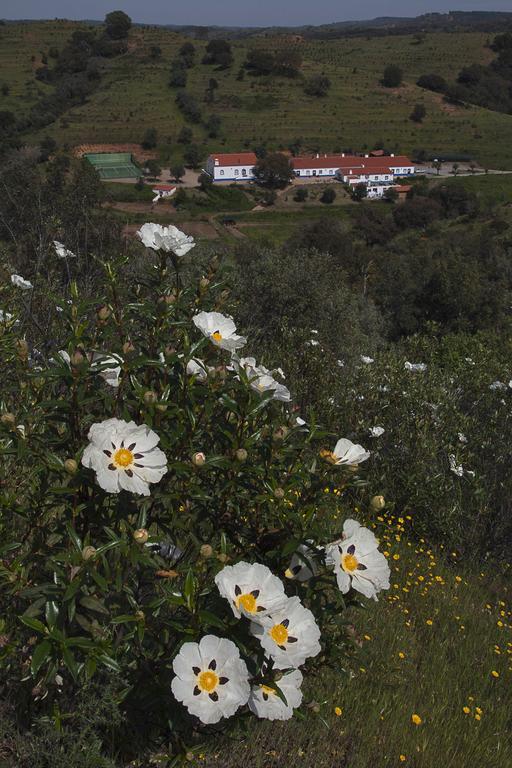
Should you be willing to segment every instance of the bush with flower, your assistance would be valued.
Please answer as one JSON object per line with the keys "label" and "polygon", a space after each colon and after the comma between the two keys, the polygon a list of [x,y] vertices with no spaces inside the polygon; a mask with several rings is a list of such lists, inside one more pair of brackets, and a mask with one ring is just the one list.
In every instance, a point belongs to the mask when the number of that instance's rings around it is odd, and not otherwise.
{"label": "bush with flower", "polygon": [[[374,598],[389,585],[389,568],[373,533],[352,518],[351,510],[364,492],[358,470],[370,453],[346,439],[336,441],[317,424],[298,417],[281,369],[271,370],[240,353],[251,346],[228,314],[215,258],[199,280],[191,278],[194,242],[176,229],[147,224],[139,232],[146,264],[134,277],[127,254],[104,264],[104,295],[85,301],[72,283],[69,301],[60,301],[60,340],[50,353],[36,353],[16,322],[16,297],[4,292],[0,336],[4,381],[2,388],[0,447],[2,470],[0,537],[0,585],[4,607],[0,656],[5,689],[20,693],[20,700],[35,699],[38,712],[66,718],[64,692],[76,690],[91,680],[114,672],[124,681],[119,703],[128,719],[145,714],[147,744],[166,745],[166,755],[177,764],[211,732],[211,725],[243,722],[250,717],[287,720],[303,702],[302,679],[323,664],[337,665],[350,650],[343,611],[361,595]],[[72,254],[57,240],[57,256]]]}

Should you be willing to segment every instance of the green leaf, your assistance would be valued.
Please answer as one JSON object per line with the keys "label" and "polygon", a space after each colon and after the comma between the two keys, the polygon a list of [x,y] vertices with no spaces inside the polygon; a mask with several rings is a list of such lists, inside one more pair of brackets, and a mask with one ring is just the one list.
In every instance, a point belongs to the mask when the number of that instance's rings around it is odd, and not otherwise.
{"label": "green leaf", "polygon": [[31,674],[35,677],[40,668],[45,661],[50,655],[52,650],[52,644],[47,640],[43,640],[42,642],[35,646],[32,656],[31,667]]}
{"label": "green leaf", "polygon": [[78,667],[75,659],[71,651],[68,647],[64,646],[62,651],[63,659],[75,682],[78,678]]}
{"label": "green leaf", "polygon": [[90,596],[84,596],[79,601],[81,605],[89,610],[105,615],[109,615],[109,612],[102,602],[99,601],[96,597]]}
{"label": "green leaf", "polygon": [[225,630],[226,626],[224,622],[218,617],[209,611],[205,610],[201,610],[199,613],[199,617],[202,623],[206,626],[210,625]]}
{"label": "green leaf", "polygon": [[31,629],[35,631],[39,632],[43,634],[47,634],[47,627],[40,621],[34,618],[26,616],[21,616],[20,619],[23,623]]}
{"label": "green leaf", "polygon": [[80,539],[78,535],[69,521],[66,525],[66,529],[70,538],[78,552],[81,554],[82,550],[82,544]]}

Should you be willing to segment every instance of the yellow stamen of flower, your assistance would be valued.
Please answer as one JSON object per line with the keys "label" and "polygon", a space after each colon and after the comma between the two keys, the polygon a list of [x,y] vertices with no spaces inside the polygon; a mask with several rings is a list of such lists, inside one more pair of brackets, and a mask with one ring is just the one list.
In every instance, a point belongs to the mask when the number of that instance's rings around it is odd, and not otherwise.
{"label": "yellow stamen of flower", "polygon": [[421,724],[422,722],[422,720],[420,716],[416,714],[413,714],[411,718],[413,724],[417,725],[417,726]]}
{"label": "yellow stamen of flower", "polygon": [[276,692],[274,688],[268,686],[261,683],[261,687],[262,693],[269,695],[275,695]]}
{"label": "yellow stamen of flower", "polygon": [[197,678],[197,683],[200,690],[211,693],[215,690],[219,683],[219,677],[214,671],[208,670],[200,673]]}
{"label": "yellow stamen of flower", "polygon": [[241,607],[246,611],[250,613],[255,613],[257,609],[257,603],[255,597],[251,593],[247,593],[241,595],[237,597],[236,602],[237,609]]}
{"label": "yellow stamen of flower", "polygon": [[275,641],[277,645],[283,645],[287,642],[288,636],[288,629],[281,624],[275,624],[269,632],[270,637]]}
{"label": "yellow stamen of flower", "polygon": [[358,565],[358,561],[355,555],[347,554],[342,556],[341,565],[344,571],[350,573],[356,570]]}
{"label": "yellow stamen of flower", "polygon": [[214,331],[216,332],[212,333],[212,339],[217,342],[223,341],[222,340],[222,334],[218,331]]}
{"label": "yellow stamen of flower", "polygon": [[342,715],[342,709],[338,706],[337,705],[334,709],[335,714],[338,718],[339,717]]}
{"label": "yellow stamen of flower", "polygon": [[125,468],[129,466],[133,463],[134,457],[133,453],[129,450],[125,448],[120,448],[114,453],[112,458],[115,465]]}
{"label": "yellow stamen of flower", "polygon": [[338,460],[337,456],[332,451],[325,449],[321,449],[320,452],[320,457],[326,461],[332,464],[336,464]]}

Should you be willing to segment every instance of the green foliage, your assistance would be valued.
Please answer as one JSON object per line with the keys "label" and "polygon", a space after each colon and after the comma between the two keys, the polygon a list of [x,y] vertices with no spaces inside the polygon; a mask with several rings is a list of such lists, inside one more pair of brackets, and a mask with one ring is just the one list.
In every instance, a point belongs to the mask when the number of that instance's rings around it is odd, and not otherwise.
{"label": "green foliage", "polygon": [[118,10],[107,14],[105,18],[106,34],[114,40],[118,40],[126,38],[132,25],[132,21],[128,15],[122,11]]}
{"label": "green foliage", "polygon": [[266,186],[272,189],[283,188],[294,178],[294,173],[289,160],[287,156],[277,152],[269,154],[259,158],[253,170],[255,178],[261,185]]}
{"label": "green foliage", "polygon": [[326,95],[331,86],[331,82],[329,78],[323,75],[315,75],[307,80],[304,86],[304,90],[307,95],[322,97]]}
{"label": "green foliage", "polygon": [[403,76],[403,71],[398,65],[394,64],[389,64],[384,70],[382,81],[382,85],[388,88],[394,88],[398,87],[402,84]]}
{"label": "green foliage", "polygon": [[158,134],[155,128],[148,128],[144,135],[141,143],[144,149],[153,149],[156,147],[158,139]]}

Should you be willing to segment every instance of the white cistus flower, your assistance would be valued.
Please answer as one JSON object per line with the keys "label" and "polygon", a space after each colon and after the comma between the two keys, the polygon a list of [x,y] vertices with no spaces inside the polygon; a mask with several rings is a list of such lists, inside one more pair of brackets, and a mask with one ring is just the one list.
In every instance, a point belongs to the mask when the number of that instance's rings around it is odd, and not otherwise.
{"label": "white cistus flower", "polygon": [[370,436],[374,437],[378,437],[382,436],[385,432],[384,428],[379,426],[375,426],[375,427],[370,428],[369,433],[370,431]]}
{"label": "white cistus flower", "polygon": [[495,381],[489,385],[489,389],[495,391],[501,391],[507,389],[507,385],[503,382],[499,381]]}
{"label": "white cistus flower", "polygon": [[111,355],[103,353],[93,352],[91,359],[91,370],[96,371],[104,380],[108,384],[112,387],[115,388],[119,387],[119,379],[121,371],[121,367],[123,360],[119,355]]}
{"label": "white cistus flower", "polygon": [[352,588],[369,598],[377,599],[377,593],[390,587],[389,579],[390,569],[386,558],[378,549],[379,543],[372,531],[361,526],[357,521],[349,519],[344,522],[342,539],[326,546],[326,562],[333,566],[340,591],[345,594]]}
{"label": "white cistus flower", "polygon": [[84,466],[95,470],[97,483],[108,493],[118,493],[123,490],[146,496],[150,494],[150,483],[158,483],[167,471],[167,460],[165,455],[157,446],[159,439],[158,435],[146,426],[111,418],[105,421],[93,424],[88,433],[89,444],[84,451],[82,462]]}
{"label": "white cistus flower", "polygon": [[242,347],[246,344],[247,339],[236,334],[236,326],[233,319],[217,312],[207,312],[203,311],[193,316],[193,323],[213,344],[221,348],[232,352]]}
{"label": "white cistus flower", "polygon": [[311,546],[303,544],[299,545],[296,551],[293,555],[289,566],[284,575],[286,578],[296,580],[300,582],[307,581],[312,577],[317,575],[318,571],[318,564],[316,558],[317,553],[313,546],[311,541]]}
{"label": "white cistus flower", "polygon": [[271,392],[273,399],[283,402],[291,402],[291,395],[287,387],[273,377],[277,373],[284,378],[284,375],[281,369],[271,371],[262,365],[257,366],[255,358],[251,357],[243,358],[239,358],[234,355],[232,359],[232,365],[229,369],[237,371],[244,370],[251,388],[260,394]]}
{"label": "white cistus flower", "polygon": [[29,290],[33,288],[33,286],[31,282],[25,279],[21,276],[17,274],[11,274],[11,282],[14,286],[19,288],[22,290]]}
{"label": "white cistus flower", "polygon": [[334,465],[347,465],[351,466],[360,464],[368,459],[370,455],[361,445],[355,444],[351,441],[345,438],[340,438],[333,451],[323,451],[321,456]]}
{"label": "white cistus flower", "polygon": [[76,258],[76,255],[71,251],[65,247],[65,245],[58,241],[54,240],[53,243],[56,253],[58,257],[63,259],[70,258]]}
{"label": "white cistus flower", "polygon": [[186,707],[191,714],[197,716],[204,724],[213,724],[219,722],[222,718],[234,715],[238,708],[246,704],[250,694],[249,675],[245,663],[240,657],[238,649],[232,641],[207,634],[198,643],[190,642],[183,644],[173,663],[174,677],[171,684],[173,696]]}
{"label": "white cistus flower", "polygon": [[166,252],[171,252],[178,256],[183,256],[195,247],[194,237],[187,235],[176,227],[172,225],[166,227],[159,224],[151,223],[145,223],[137,233],[137,234],[145,246],[154,250],[162,250]]}
{"label": "white cistus flower", "polygon": [[[13,318],[13,315],[10,313],[0,309],[0,322],[6,323],[10,322]],[[15,320],[15,325],[19,324],[19,320]]]}
{"label": "white cistus flower", "polygon": [[243,615],[257,621],[263,616],[283,605],[287,600],[281,580],[277,577],[265,565],[240,562],[232,566],[226,566],[215,576],[215,582],[221,595],[227,599],[235,616],[239,618]]}
{"label": "white cistus flower", "polygon": [[450,470],[457,476],[461,478],[464,474],[464,469],[462,465],[458,464],[456,458],[454,454],[449,454],[448,458]]}
{"label": "white cistus flower", "polygon": [[190,376],[195,376],[197,380],[203,382],[207,380],[209,374],[213,369],[213,367],[206,365],[203,361],[198,358],[192,358],[187,362],[186,369],[186,373]]}
{"label": "white cistus flower", "polygon": [[274,665],[277,669],[298,668],[305,662],[307,658],[316,656],[321,650],[319,641],[321,633],[319,628],[311,611],[303,606],[298,597],[287,598],[283,607],[267,616],[263,616],[259,619],[259,623],[252,622],[250,628],[251,633],[260,640],[261,645],[266,652],[274,661]]}
{"label": "white cistus flower", "polygon": [[362,363],[368,365],[373,363],[374,361],[374,359],[368,356],[361,355],[360,358]]}
{"label": "white cistus flower", "polygon": [[418,363],[416,364],[406,361],[404,365],[405,369],[411,372],[422,372],[426,371],[427,367],[427,365],[423,363]]}
{"label": "white cistus flower", "polygon": [[[252,686],[248,704],[250,710],[259,718],[271,720],[289,720],[293,715],[293,710],[302,704],[302,694],[301,687],[303,679],[301,672],[296,669],[283,675],[274,687],[263,684]],[[287,703],[282,700],[277,693],[277,685],[284,696]]]}

